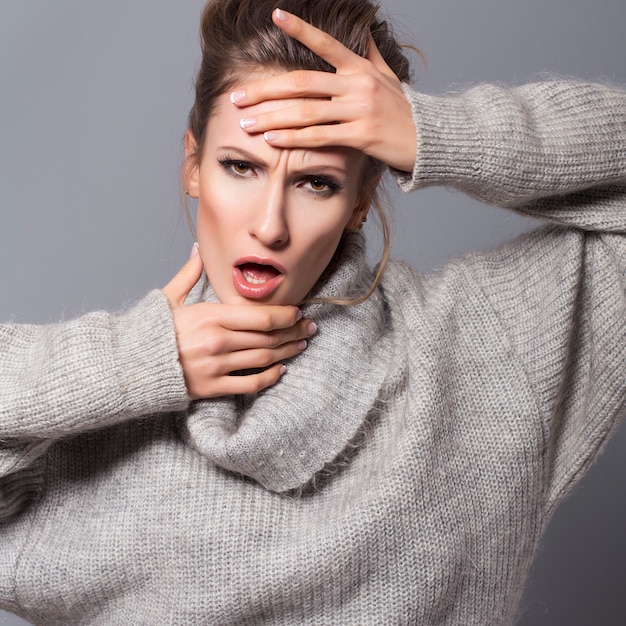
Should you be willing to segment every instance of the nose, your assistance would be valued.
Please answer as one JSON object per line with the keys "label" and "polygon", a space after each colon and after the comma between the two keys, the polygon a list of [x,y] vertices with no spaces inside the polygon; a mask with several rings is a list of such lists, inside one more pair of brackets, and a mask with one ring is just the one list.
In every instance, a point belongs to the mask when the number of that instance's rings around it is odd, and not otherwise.
{"label": "nose", "polygon": [[250,235],[269,248],[280,248],[286,245],[289,239],[289,234],[286,216],[286,193],[283,181],[278,177],[273,181],[269,182],[265,194],[259,200],[256,206],[254,215],[249,226]]}

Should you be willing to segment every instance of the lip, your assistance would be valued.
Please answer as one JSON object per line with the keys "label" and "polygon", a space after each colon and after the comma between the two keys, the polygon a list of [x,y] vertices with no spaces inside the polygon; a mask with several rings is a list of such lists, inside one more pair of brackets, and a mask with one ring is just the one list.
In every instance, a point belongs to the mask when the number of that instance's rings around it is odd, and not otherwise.
{"label": "lip", "polygon": [[[243,297],[255,299],[260,299],[268,297],[275,291],[285,278],[286,270],[281,264],[272,259],[254,255],[238,258],[233,265],[233,283],[236,290]],[[280,272],[277,276],[262,284],[251,284],[246,281],[240,268],[240,266],[247,263],[252,263],[262,265],[270,265]]]}

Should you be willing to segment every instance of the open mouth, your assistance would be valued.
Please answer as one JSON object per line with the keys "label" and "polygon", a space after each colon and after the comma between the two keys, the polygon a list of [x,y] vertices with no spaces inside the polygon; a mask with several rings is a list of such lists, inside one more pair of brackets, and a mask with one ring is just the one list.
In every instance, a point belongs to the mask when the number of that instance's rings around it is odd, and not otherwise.
{"label": "open mouth", "polygon": [[243,258],[236,262],[233,268],[233,283],[236,290],[239,294],[247,298],[258,299],[269,297],[278,287],[286,276],[282,268],[275,265],[267,259],[251,258]]}
{"label": "open mouth", "polygon": [[278,269],[271,265],[260,264],[256,263],[245,263],[238,266],[245,280],[252,285],[261,285],[266,283],[270,280],[276,277],[282,273]]}

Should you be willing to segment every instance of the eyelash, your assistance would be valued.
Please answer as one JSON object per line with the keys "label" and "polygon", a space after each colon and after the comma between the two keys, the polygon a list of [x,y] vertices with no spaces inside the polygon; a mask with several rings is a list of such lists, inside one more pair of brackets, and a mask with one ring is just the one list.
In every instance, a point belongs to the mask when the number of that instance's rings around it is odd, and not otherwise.
{"label": "eyelash", "polygon": [[237,177],[244,177],[247,173],[236,172],[234,169],[235,166],[241,166],[249,168],[249,170],[253,170],[252,165],[240,159],[236,159],[228,157],[219,160],[220,165],[231,175]]}
{"label": "eyelash", "polygon": [[[315,196],[326,198],[331,196],[343,189],[344,185],[335,179],[331,177],[323,175],[306,175],[301,177],[300,183],[309,184],[317,183],[325,186],[324,190],[316,190],[311,187],[307,188],[307,192]],[[218,159],[219,163],[228,174],[236,178],[245,178],[250,171],[254,172],[254,166],[248,162],[240,159],[229,157]],[[245,172],[237,172],[234,168],[238,166],[249,169]]]}

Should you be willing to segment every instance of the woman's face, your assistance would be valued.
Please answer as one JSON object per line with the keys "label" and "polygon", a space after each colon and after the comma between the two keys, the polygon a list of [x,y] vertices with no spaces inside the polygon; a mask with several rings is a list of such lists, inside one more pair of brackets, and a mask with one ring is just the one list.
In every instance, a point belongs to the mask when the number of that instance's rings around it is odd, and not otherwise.
{"label": "woman's face", "polygon": [[[292,106],[293,100],[264,102],[242,111],[233,105],[227,93],[219,98],[209,122],[199,166],[189,169],[186,175],[187,190],[191,196],[198,198],[197,232],[200,254],[211,285],[221,303],[296,304],[303,300],[333,256],[345,228],[357,228],[367,207],[361,200],[359,187],[365,160],[363,153],[347,148],[309,149],[278,149],[267,144],[261,134],[250,135],[240,128],[240,119],[266,111]],[[187,135],[187,154],[193,150],[193,136]]]}

